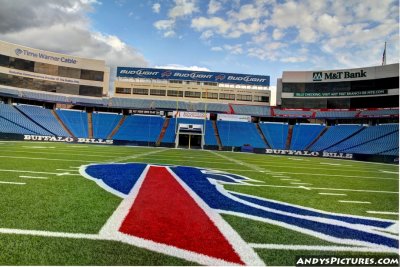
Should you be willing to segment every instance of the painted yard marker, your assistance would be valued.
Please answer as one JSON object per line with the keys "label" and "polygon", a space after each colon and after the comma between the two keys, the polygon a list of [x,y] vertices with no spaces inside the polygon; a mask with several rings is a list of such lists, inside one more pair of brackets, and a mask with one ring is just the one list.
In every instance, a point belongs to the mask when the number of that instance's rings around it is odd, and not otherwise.
{"label": "painted yard marker", "polygon": [[280,179],[280,180],[287,181],[302,181],[298,179],[285,178],[284,179]]}
{"label": "painted yard marker", "polygon": [[395,212],[379,211],[365,211],[368,213],[373,214],[377,214],[392,215],[398,215],[399,213],[400,212]]}
{"label": "painted yard marker", "polygon": [[24,185],[27,183],[15,182],[10,182],[4,181],[0,181],[0,184],[7,184],[20,185]]}
{"label": "painted yard marker", "polygon": [[399,172],[386,171],[384,170],[378,170],[384,173],[397,174],[399,174]]}
{"label": "painted yard marker", "polygon": [[78,174],[70,174],[69,172],[63,173],[44,172],[34,171],[19,170],[5,169],[0,169],[0,172],[11,172],[22,173],[26,173],[43,174],[48,174],[60,176],[66,175],[75,176]]}
{"label": "painted yard marker", "polygon": [[55,169],[58,171],[66,171],[71,172],[76,171],[76,172],[80,170],[63,169]]}
{"label": "painted yard marker", "polygon": [[33,176],[25,176],[23,175],[18,177],[22,178],[35,179],[49,179],[47,177],[43,177]]}
{"label": "painted yard marker", "polygon": [[328,163],[320,162],[320,164],[325,165],[339,166],[343,164],[337,163]]}
{"label": "painted yard marker", "polygon": [[347,203],[352,203],[367,204],[371,204],[371,202],[365,201],[357,201],[343,200],[338,200],[338,202]]}
{"label": "painted yard marker", "polygon": [[335,193],[328,193],[320,192],[322,193],[317,193],[321,195],[325,195],[340,196],[347,196],[347,194]]}
{"label": "painted yard marker", "polygon": [[313,185],[310,183],[303,183],[291,182],[291,184],[298,185]]}

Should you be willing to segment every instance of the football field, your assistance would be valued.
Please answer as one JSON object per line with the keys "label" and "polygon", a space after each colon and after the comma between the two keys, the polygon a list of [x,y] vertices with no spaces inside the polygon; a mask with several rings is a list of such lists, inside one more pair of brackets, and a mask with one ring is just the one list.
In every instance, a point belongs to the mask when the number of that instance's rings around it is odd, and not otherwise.
{"label": "football field", "polygon": [[[124,171],[131,165],[122,163],[141,163],[166,166],[174,172],[183,189],[191,195],[196,194],[194,203],[204,203],[224,226],[223,236],[227,237],[233,228],[234,235],[266,265],[294,265],[296,256],[316,255],[365,256],[395,255],[398,247],[399,166],[393,165],[321,158],[277,156],[228,152],[139,147],[33,142],[0,142],[0,265],[196,265],[207,264],[209,258],[204,259],[183,251],[191,244],[184,244],[181,250],[174,254],[174,244],[165,246],[153,246],[143,238],[125,242],[121,239],[102,234],[104,228],[121,208],[125,196],[129,199],[130,193],[118,187]],[[207,186],[202,188],[185,181],[196,177],[183,172],[174,171],[174,166],[184,166],[197,167],[210,176]],[[163,216],[169,216],[178,208],[159,205],[153,203],[148,204]],[[103,167],[111,164],[112,169],[90,172],[86,165]],[[178,197],[172,192],[163,196],[166,201]],[[151,226],[141,225],[145,234],[150,236]],[[213,246],[199,236],[194,236],[192,240],[204,240],[204,247]],[[216,202],[226,196],[230,198],[224,205]],[[142,189],[151,192],[144,184],[137,193],[138,200]],[[169,224],[171,231],[180,231],[175,224]],[[203,189],[215,195],[214,199],[203,197],[209,193]],[[167,182],[159,187],[171,191]],[[168,236],[168,231],[164,230],[163,235]]]}

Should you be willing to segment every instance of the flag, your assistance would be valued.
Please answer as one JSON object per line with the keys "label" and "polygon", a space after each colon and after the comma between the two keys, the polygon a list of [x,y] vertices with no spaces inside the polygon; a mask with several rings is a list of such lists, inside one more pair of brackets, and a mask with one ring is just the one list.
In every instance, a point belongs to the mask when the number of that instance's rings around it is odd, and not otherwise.
{"label": "flag", "polygon": [[384,52],[383,50],[382,61],[382,66],[385,65],[386,65],[386,43],[385,41]]}

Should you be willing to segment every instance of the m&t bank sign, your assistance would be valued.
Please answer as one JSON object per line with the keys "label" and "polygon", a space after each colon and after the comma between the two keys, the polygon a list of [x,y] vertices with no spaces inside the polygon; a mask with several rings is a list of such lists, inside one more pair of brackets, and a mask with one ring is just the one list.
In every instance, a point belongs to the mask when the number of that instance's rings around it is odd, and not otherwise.
{"label": "m&t bank sign", "polygon": [[363,70],[358,71],[354,72],[348,71],[326,72],[313,72],[313,76],[312,77],[313,81],[318,81],[335,80],[348,79],[363,78],[367,78],[367,72]]}

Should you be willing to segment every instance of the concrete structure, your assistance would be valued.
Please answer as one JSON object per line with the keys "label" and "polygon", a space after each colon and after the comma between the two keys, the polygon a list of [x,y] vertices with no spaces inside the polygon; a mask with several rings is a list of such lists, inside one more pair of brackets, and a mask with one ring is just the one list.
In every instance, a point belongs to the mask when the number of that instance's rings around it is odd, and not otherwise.
{"label": "concrete structure", "polygon": [[0,86],[22,89],[51,92],[59,94],[77,95],[101,97],[108,94],[110,70],[106,66],[104,60],[99,60],[83,58],[40,50],[10,43],[0,41]]}
{"label": "concrete structure", "polygon": [[278,104],[285,108],[330,108],[334,109],[398,107],[399,103],[399,64],[391,64],[389,65],[352,69],[326,70],[304,71],[284,71],[281,79],[277,80]]}

